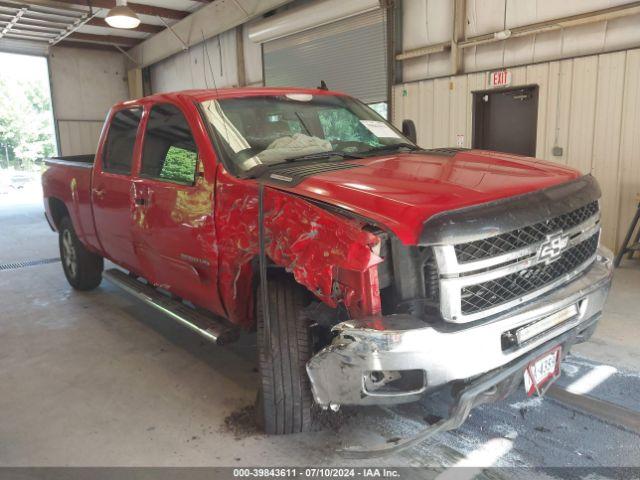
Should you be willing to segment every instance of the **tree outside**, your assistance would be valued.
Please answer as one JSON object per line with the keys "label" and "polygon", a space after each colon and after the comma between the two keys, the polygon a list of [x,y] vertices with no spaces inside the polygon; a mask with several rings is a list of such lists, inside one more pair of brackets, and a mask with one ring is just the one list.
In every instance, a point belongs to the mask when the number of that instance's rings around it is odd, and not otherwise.
{"label": "tree outside", "polygon": [[0,53],[0,169],[23,170],[36,170],[40,159],[48,156],[55,155],[56,149],[47,65],[45,57],[39,57]]}

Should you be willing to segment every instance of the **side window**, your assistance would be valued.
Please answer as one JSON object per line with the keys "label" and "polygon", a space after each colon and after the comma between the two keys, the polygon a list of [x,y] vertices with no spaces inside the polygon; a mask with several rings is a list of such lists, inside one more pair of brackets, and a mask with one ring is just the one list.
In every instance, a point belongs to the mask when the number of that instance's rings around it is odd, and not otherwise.
{"label": "side window", "polygon": [[107,138],[105,144],[102,160],[103,160],[103,170],[107,172],[126,174],[130,174],[137,132],[143,109],[137,108],[135,109],[128,109],[119,111],[112,117]]}
{"label": "side window", "polygon": [[189,127],[181,111],[175,106],[168,104],[159,104],[152,107],[145,135],[141,171],[141,176],[159,179],[182,184],[193,184],[195,180],[195,175],[198,156],[196,145]]}

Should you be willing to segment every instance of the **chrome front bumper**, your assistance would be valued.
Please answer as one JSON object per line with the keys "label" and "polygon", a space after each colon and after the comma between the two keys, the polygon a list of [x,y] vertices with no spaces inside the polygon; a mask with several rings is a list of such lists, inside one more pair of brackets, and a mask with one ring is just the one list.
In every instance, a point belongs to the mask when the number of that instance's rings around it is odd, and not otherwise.
{"label": "chrome front bumper", "polygon": [[[455,381],[471,379],[513,362],[544,344],[553,343],[554,339],[569,346],[587,339],[600,316],[609,291],[613,272],[612,252],[601,248],[595,261],[582,276],[532,302],[499,315],[489,321],[473,325],[438,328],[430,326],[420,319],[406,315],[396,315],[343,322],[333,328],[337,334],[332,343],[314,356],[306,365],[315,400],[322,408],[342,405],[398,404],[418,400],[424,393]],[[503,350],[502,333],[546,317],[572,305],[578,306],[579,314],[517,348]],[[425,382],[420,387],[409,391],[389,392],[371,390],[367,380],[373,372],[401,372],[407,370],[423,370]],[[568,331],[575,333],[567,338]]]}

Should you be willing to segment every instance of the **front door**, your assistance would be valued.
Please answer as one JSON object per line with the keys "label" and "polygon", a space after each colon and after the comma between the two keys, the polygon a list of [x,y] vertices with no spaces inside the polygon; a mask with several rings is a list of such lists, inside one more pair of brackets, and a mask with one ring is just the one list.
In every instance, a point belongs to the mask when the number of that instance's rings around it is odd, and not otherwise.
{"label": "front door", "polygon": [[112,117],[108,125],[107,137],[95,165],[91,192],[93,209],[98,238],[102,248],[113,261],[132,271],[139,271],[140,265],[133,247],[133,240],[131,228],[131,219],[133,208],[133,185],[132,170],[133,160],[136,154],[136,140],[142,114],[142,108],[131,108],[117,111]]}
{"label": "front door", "polygon": [[150,282],[215,313],[223,314],[217,293],[217,253],[215,247],[215,229],[213,213],[213,201],[215,172],[204,172],[199,159],[199,149],[185,116],[179,107],[172,104],[154,104],[150,109],[143,138],[140,172],[134,182],[135,211],[133,218],[134,244],[141,262],[143,274]]}

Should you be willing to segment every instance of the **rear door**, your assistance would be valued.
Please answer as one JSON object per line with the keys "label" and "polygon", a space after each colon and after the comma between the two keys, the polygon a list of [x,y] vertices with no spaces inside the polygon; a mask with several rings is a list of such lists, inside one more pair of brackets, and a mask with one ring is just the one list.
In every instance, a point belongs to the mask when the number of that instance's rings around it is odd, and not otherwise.
{"label": "rear door", "polygon": [[135,207],[133,228],[135,245],[139,255],[145,277],[153,283],[204,308],[223,314],[217,295],[217,254],[213,211],[215,172],[205,172],[201,156],[205,148],[203,136],[196,138],[193,132],[196,125],[190,125],[181,106],[169,103],[153,104],[148,113],[142,143],[140,169],[134,184]]}
{"label": "rear door", "polygon": [[103,249],[110,258],[127,269],[138,272],[140,265],[133,244],[131,225],[133,207],[133,183],[132,170],[134,159],[138,154],[136,140],[143,111],[141,107],[123,109],[114,112],[108,125],[107,136],[97,159],[92,185],[92,202],[97,234]]}

